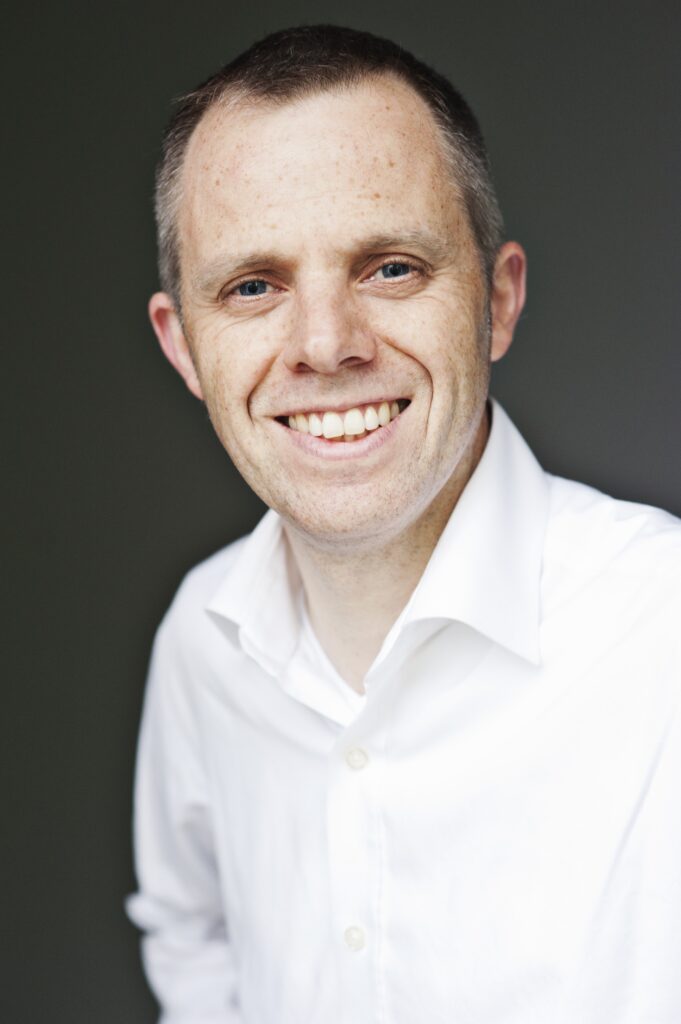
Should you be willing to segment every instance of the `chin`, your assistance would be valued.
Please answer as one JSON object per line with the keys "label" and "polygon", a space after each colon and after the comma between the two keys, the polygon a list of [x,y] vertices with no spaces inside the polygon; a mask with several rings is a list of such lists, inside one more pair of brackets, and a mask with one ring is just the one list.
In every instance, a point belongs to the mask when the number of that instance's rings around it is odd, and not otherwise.
{"label": "chin", "polygon": [[403,512],[398,516],[385,515],[388,509],[365,506],[361,514],[358,508],[359,502],[350,503],[341,511],[336,508],[322,509],[319,505],[308,507],[303,513],[298,509],[277,509],[288,526],[297,534],[312,546],[329,550],[347,550],[356,553],[364,549],[375,551],[383,543],[388,542],[405,528],[408,519]]}

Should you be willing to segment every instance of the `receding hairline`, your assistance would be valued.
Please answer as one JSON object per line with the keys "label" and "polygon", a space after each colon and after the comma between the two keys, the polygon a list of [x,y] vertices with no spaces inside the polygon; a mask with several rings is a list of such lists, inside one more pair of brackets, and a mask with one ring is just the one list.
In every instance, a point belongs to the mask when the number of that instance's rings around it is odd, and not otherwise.
{"label": "receding hairline", "polygon": [[[283,96],[255,95],[241,86],[229,88],[207,107],[186,141],[178,171],[178,192],[181,193],[181,186],[186,170],[192,146],[196,145],[200,131],[211,117],[219,117],[225,114],[259,114],[302,105],[321,96],[347,95],[362,88],[370,80],[392,84],[411,96],[426,114],[431,127],[435,148],[443,158],[444,166],[455,173],[456,153],[428,103],[409,82],[402,79],[390,69],[386,71],[372,71],[352,82],[343,81],[311,87],[292,95]],[[452,184],[462,193],[461,183],[453,173]]]}
{"label": "receding hairline", "polygon": [[362,75],[357,75],[351,80],[336,81],[328,83],[312,83],[284,95],[259,94],[239,84],[229,85],[207,105],[184,145],[182,167],[186,165],[187,155],[201,128],[210,117],[225,114],[257,114],[302,105],[321,96],[348,95],[363,88],[370,82],[391,84],[411,95],[429,116],[436,139],[446,142],[444,134],[431,107],[410,82],[402,78],[391,69],[370,70]]}

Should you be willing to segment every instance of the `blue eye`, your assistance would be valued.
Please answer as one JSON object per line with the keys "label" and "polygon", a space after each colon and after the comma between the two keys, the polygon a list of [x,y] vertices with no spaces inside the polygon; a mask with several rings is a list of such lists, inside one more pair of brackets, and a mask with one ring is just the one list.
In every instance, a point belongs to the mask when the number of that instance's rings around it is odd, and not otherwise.
{"label": "blue eye", "polygon": [[236,290],[239,295],[243,297],[249,297],[258,296],[266,293],[267,286],[267,282],[260,280],[250,280],[252,281],[247,281],[238,286]]}
{"label": "blue eye", "polygon": [[411,264],[400,262],[391,262],[383,265],[380,269],[380,271],[385,279],[392,279],[404,276],[410,273],[412,269]]}

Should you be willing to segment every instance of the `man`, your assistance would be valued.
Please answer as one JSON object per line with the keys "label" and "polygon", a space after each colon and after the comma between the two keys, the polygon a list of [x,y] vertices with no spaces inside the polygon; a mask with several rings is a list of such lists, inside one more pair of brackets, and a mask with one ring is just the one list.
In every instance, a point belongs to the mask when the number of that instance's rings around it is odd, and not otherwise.
{"label": "man", "polygon": [[145,965],[168,1024],[352,1024],[379,1020],[391,1024],[676,1024],[681,1018],[681,739],[678,720],[681,529],[674,518],[544,474],[499,405],[488,402],[489,364],[506,353],[524,303],[525,255],[517,242],[502,242],[502,229],[479,127],[465,103],[445,80],[387,41],[340,28],[318,27],[280,32],[252,48],[183,101],[167,133],[156,187],[162,291],[151,298],[150,317],[164,353],[208,411],[220,440],[244,477],[271,509],[252,534],[197,567],[184,582],[156,638],[141,733],[136,794],[136,839],[140,887],[128,909],[145,932]]}

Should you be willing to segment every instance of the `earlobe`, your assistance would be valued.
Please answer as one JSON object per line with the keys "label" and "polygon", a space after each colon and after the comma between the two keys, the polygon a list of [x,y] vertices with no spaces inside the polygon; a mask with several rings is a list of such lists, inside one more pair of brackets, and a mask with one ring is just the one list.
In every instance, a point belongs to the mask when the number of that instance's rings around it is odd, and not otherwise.
{"label": "earlobe", "polygon": [[497,255],[491,291],[491,309],[492,331],[491,356],[492,361],[497,361],[504,356],[511,344],[515,328],[524,306],[526,291],[526,254],[517,242],[506,242],[500,249]]}
{"label": "earlobe", "polygon": [[159,292],[152,295],[148,305],[148,312],[151,323],[165,356],[182,377],[189,390],[199,399],[203,401],[203,394],[183,328],[171,298],[167,293]]}

